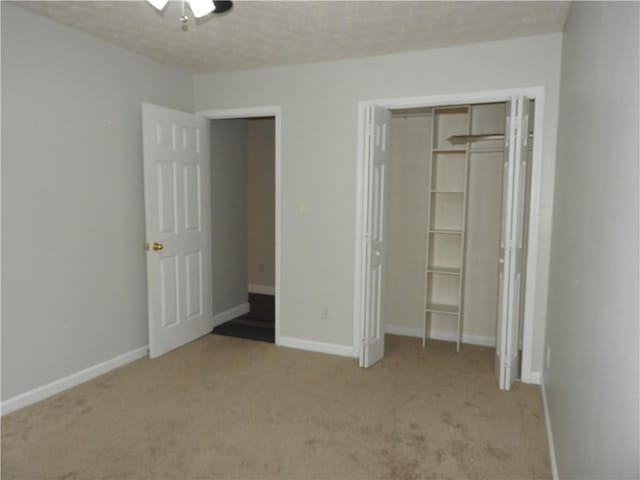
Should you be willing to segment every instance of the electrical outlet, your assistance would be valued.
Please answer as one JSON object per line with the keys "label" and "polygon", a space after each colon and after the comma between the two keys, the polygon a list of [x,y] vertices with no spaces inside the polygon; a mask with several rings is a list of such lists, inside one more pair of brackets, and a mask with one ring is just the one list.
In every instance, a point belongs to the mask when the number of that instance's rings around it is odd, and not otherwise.
{"label": "electrical outlet", "polygon": [[547,346],[546,355],[546,367],[547,369],[550,368],[551,352],[551,347],[549,346]]}
{"label": "electrical outlet", "polygon": [[323,306],[321,309],[321,319],[325,320],[329,318],[329,310],[328,306]]}

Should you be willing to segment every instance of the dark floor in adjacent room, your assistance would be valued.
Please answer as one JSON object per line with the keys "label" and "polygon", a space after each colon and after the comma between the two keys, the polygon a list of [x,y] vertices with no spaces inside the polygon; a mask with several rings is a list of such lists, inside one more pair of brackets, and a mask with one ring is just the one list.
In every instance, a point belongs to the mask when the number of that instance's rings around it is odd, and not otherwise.
{"label": "dark floor in adjacent room", "polygon": [[215,327],[212,332],[214,334],[256,340],[271,343],[275,343],[275,296],[249,293],[250,312]]}

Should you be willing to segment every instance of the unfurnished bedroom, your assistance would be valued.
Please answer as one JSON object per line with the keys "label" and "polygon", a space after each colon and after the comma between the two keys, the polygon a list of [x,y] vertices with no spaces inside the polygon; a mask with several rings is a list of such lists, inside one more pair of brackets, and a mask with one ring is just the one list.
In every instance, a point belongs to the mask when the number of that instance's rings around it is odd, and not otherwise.
{"label": "unfurnished bedroom", "polygon": [[525,2],[140,0],[136,1],[1,1],[1,467],[5,479],[327,479],[635,479],[639,478],[639,156],[640,10],[638,2],[529,1]]}

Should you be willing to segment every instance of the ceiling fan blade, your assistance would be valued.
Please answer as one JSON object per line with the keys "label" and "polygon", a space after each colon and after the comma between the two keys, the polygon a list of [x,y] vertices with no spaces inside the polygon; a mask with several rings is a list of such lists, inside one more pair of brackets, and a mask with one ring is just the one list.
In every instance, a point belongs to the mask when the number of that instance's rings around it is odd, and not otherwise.
{"label": "ceiling fan blade", "polygon": [[233,2],[229,0],[214,0],[213,2],[215,6],[215,10],[211,13],[216,14],[218,14],[223,13],[231,9],[233,5]]}

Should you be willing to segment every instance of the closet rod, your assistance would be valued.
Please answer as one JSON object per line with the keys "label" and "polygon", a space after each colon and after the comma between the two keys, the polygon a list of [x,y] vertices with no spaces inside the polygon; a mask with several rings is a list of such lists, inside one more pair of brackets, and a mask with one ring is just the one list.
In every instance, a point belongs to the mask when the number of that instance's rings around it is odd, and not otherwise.
{"label": "closet rod", "polygon": [[[494,134],[475,134],[453,135],[448,137],[448,141],[454,144],[459,143],[466,143],[470,141],[485,140],[500,140],[505,138],[505,134],[496,133]],[[532,137],[534,133],[529,133],[529,136]]]}

